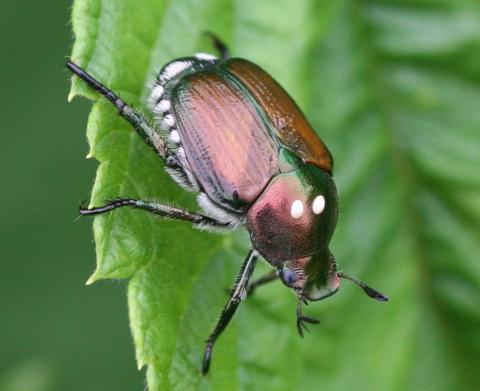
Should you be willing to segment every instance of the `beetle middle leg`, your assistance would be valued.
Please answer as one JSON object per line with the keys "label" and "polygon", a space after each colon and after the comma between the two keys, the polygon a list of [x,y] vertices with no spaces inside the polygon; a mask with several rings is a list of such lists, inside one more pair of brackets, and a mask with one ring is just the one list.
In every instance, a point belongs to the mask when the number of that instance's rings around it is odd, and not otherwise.
{"label": "beetle middle leg", "polygon": [[250,297],[254,293],[257,288],[266,284],[270,282],[274,281],[278,278],[277,271],[273,270],[255,280],[249,285],[247,293],[247,297]]}
{"label": "beetle middle leg", "polygon": [[196,226],[212,228],[220,228],[229,229],[229,223],[223,223],[202,214],[155,202],[130,199],[118,199],[100,207],[88,208],[80,207],[79,211],[81,215],[96,215],[105,213],[121,207],[131,206],[132,207],[145,210],[153,214],[168,218],[192,222]]}
{"label": "beetle middle leg", "polygon": [[249,252],[242,266],[230,295],[230,297],[222,312],[218,321],[213,331],[207,340],[202,365],[202,374],[206,374],[209,369],[213,347],[216,341],[216,340],[228,325],[236,311],[240,303],[247,295],[249,283],[258,259],[258,252],[252,248]]}

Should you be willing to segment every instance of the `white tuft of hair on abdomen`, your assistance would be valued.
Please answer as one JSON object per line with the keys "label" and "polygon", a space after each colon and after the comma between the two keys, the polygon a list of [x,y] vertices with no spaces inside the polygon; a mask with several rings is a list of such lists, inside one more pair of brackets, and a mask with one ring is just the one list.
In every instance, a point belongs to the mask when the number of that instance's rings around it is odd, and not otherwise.
{"label": "white tuft of hair on abdomen", "polygon": [[175,144],[180,144],[180,137],[178,131],[174,129],[172,129],[169,134],[168,141]]}
{"label": "white tuft of hair on abdomen", "polygon": [[165,68],[161,74],[160,77],[163,81],[167,81],[172,79],[180,73],[191,66],[191,61],[174,61],[165,67]]}
{"label": "white tuft of hair on abdomen", "polygon": [[164,92],[164,88],[162,85],[158,84],[153,87],[149,100],[150,107],[155,111],[155,106],[156,108],[157,103],[161,98],[162,97]]}
{"label": "white tuft of hair on abdomen", "polygon": [[229,212],[218,206],[213,203],[208,196],[204,193],[200,193],[197,197],[197,203],[203,210],[206,215],[222,223],[229,224],[232,229],[239,225],[244,223],[244,218],[241,217]]}

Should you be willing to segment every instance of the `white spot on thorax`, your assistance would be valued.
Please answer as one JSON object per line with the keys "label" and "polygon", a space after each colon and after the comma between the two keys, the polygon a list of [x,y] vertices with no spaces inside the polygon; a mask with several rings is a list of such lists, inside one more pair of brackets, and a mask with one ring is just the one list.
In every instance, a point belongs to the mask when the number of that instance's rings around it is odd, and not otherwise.
{"label": "white spot on thorax", "polygon": [[304,206],[302,201],[300,200],[296,200],[292,203],[290,212],[292,217],[295,219],[296,219],[300,218],[303,214],[304,210]]}
{"label": "white spot on thorax", "polygon": [[324,210],[325,206],[325,199],[322,195],[318,195],[314,200],[312,206],[313,213],[317,215],[321,213]]}

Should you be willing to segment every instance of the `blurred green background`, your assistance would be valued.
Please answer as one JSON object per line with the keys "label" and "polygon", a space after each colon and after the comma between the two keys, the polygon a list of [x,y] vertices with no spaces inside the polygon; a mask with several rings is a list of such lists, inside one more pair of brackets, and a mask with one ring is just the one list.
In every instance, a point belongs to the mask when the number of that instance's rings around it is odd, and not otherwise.
{"label": "blurred green background", "polygon": [[88,390],[141,390],[144,384],[143,373],[137,371],[128,321],[124,282],[106,281],[87,288],[84,283],[94,268],[95,257],[91,231],[91,221],[76,221],[78,203],[88,198],[96,167],[95,161],[83,159],[87,151],[84,125],[91,105],[85,100],[77,99],[74,104],[68,104],[66,99],[70,88],[70,75],[65,71],[64,63],[70,52],[72,37],[70,21],[71,1],[50,0],[37,2],[20,0],[14,2],[0,1],[0,100],[1,106],[0,165],[2,169],[0,227],[0,391]]}
{"label": "blurred green background", "polygon": [[[291,367],[301,360],[301,370],[270,373],[251,364],[262,359],[240,351],[240,382],[245,389],[258,378],[266,384],[277,379],[311,389],[310,379],[323,378],[318,387],[339,390],[372,389],[419,390],[475,390],[480,382],[480,170],[480,9],[476,1],[302,1],[288,9],[270,2],[225,1],[174,2],[156,11],[163,18],[163,35],[155,56],[168,58],[198,48],[198,30],[207,27],[226,32],[224,38],[233,43],[235,53],[261,63],[287,87],[320,131],[336,158],[336,178],[340,189],[342,213],[333,246],[344,270],[364,279],[393,297],[387,307],[368,302],[356,288],[345,285],[340,295],[308,309],[324,323],[303,341],[296,339],[292,322],[292,301],[270,300],[284,290],[271,286],[243,310],[236,322],[241,346],[256,347],[268,360],[281,359],[287,345]],[[67,105],[70,76],[63,67],[71,48],[70,2],[47,0],[39,2],[20,1],[0,3],[0,98],[1,108],[0,159],[2,169],[0,262],[0,391],[83,390],[136,390],[144,388],[144,373],[137,371],[128,323],[125,281],[101,281],[87,288],[83,285],[95,266],[90,220],[76,220],[78,203],[88,198],[98,163],[86,159],[85,127],[91,104],[82,98]],[[142,47],[127,30],[125,40],[132,50],[111,56],[120,64],[125,58],[145,71]],[[207,329],[224,299],[220,288],[214,305],[199,308]],[[191,373],[183,372],[184,358],[179,353],[176,378],[197,378],[197,356],[192,359]],[[98,65],[112,53],[97,52],[97,75],[119,81],[114,71]],[[280,335],[278,342],[264,327],[272,321]],[[128,8],[127,0],[121,15],[144,17]],[[137,79],[118,82],[126,91]],[[235,325],[223,341],[237,338]],[[257,341],[273,339],[276,343],[262,347]],[[226,16],[218,10],[235,9]],[[233,277],[225,273],[225,285]],[[198,350],[197,340],[190,344]]]}

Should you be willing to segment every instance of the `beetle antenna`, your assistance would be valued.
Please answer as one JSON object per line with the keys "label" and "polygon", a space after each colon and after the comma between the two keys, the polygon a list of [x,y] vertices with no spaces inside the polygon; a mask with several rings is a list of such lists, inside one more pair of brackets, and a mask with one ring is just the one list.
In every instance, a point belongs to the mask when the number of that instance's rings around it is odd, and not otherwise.
{"label": "beetle antenna", "polygon": [[389,299],[387,296],[370,287],[363,282],[346,274],[342,272],[337,272],[337,276],[341,278],[350,280],[352,282],[363,289],[364,292],[370,297],[379,301],[388,301]]}

